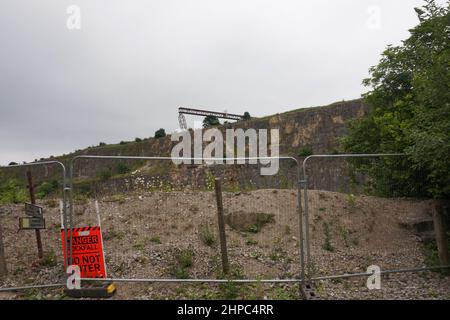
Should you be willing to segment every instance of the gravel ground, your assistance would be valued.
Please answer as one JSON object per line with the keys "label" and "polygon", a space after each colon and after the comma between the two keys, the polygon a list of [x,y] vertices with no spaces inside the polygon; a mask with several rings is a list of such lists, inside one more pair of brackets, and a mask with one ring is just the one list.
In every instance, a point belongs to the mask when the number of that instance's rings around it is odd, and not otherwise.
{"label": "gravel ground", "polygon": [[[217,242],[215,197],[212,192],[177,192],[173,191],[111,196],[99,199],[99,203],[108,276],[123,278],[215,278],[221,276],[220,250]],[[312,273],[317,277],[350,272],[365,272],[368,266],[377,265],[383,270],[425,266],[426,256],[423,243],[401,224],[427,208],[429,202],[410,199],[387,199],[310,190],[309,199]],[[300,273],[298,218],[296,192],[292,190],[258,190],[249,192],[224,193],[224,204],[227,224],[226,228],[229,256],[234,276],[238,278],[293,278]],[[1,206],[1,217],[9,275],[0,284],[3,287],[64,282],[61,248],[59,207],[52,200],[40,203],[45,207],[46,229],[42,232],[45,254],[43,262],[36,259],[34,231],[17,231],[18,217],[23,215],[23,205]],[[450,278],[435,272],[421,272],[383,275],[380,290],[367,290],[365,278],[320,281],[315,283],[315,290],[321,299],[450,299]],[[207,299],[226,298],[249,299],[298,299],[298,286],[285,284],[223,285],[201,284],[133,284],[117,283],[118,291],[113,299]],[[60,288],[17,292],[0,292],[0,299],[60,299],[65,297]],[[75,216],[77,226],[97,225],[97,218],[93,199],[76,203]]]}

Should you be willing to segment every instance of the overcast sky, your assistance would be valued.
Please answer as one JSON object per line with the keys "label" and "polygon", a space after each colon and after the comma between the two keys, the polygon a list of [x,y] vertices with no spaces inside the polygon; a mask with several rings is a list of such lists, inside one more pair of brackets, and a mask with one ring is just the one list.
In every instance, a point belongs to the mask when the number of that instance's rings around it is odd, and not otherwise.
{"label": "overcast sky", "polygon": [[[360,83],[368,74],[368,68],[378,62],[381,53],[388,44],[398,44],[409,35],[407,30],[418,23],[413,7],[423,4],[422,0],[212,0],[38,0],[0,0],[0,165],[66,153],[102,142],[110,143],[152,136],[155,130],[163,126],[169,133],[178,127],[177,108],[183,106],[238,113],[248,111],[256,117],[303,107],[323,105],[344,99],[358,98],[366,89]],[[78,5],[81,13],[81,29],[67,29],[68,16],[67,8],[71,5]],[[188,125],[193,126],[194,118],[188,118]]]}

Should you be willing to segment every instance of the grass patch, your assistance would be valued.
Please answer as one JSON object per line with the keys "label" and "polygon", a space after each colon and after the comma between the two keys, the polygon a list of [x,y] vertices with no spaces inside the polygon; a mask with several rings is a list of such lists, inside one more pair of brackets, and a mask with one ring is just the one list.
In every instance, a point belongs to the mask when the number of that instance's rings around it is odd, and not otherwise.
{"label": "grass patch", "polygon": [[133,244],[133,248],[141,251],[145,249],[145,244],[141,242],[138,242]]}
{"label": "grass patch", "polygon": [[175,258],[175,262],[172,266],[170,270],[171,275],[177,278],[178,279],[188,279],[189,277],[189,269],[193,264],[194,253],[192,249],[184,249],[176,253]]}
{"label": "grass patch", "polygon": [[55,267],[57,264],[57,258],[55,252],[52,250],[50,250],[45,253],[41,262],[42,265],[48,267]]}
{"label": "grass patch", "polygon": [[[437,245],[435,240],[429,240],[431,241],[426,241],[423,245],[424,252],[425,256],[424,262],[427,267],[434,267],[439,266],[441,265],[438,252]],[[444,275],[450,275],[450,270],[448,269],[437,269],[433,271],[435,271]],[[450,239],[448,236],[447,238],[449,243],[449,248],[450,246]]]}
{"label": "grass patch", "polygon": [[212,247],[216,242],[216,236],[213,229],[208,224],[204,224],[199,226],[199,237],[202,243],[206,245],[207,246]]}
{"label": "grass patch", "polygon": [[102,169],[98,171],[97,171],[96,175],[99,180],[103,182],[104,182],[108,180],[112,177],[112,170],[108,168],[104,168],[106,169]]}
{"label": "grass patch", "polygon": [[126,197],[125,196],[121,194],[116,194],[118,195],[114,195],[104,198],[103,201],[106,202],[119,202],[119,204],[121,204],[125,203],[126,199]]}
{"label": "grass patch", "polygon": [[331,232],[330,227],[328,223],[324,222],[323,224],[324,240],[323,249],[328,251],[332,252],[335,250],[332,244],[331,237]]}
{"label": "grass patch", "polygon": [[157,244],[161,244],[162,243],[160,237],[158,236],[154,236],[150,238],[150,242]]}
{"label": "grass patch", "polygon": [[303,146],[299,149],[298,154],[298,156],[301,157],[307,157],[311,155],[313,155],[313,149],[309,146]]}

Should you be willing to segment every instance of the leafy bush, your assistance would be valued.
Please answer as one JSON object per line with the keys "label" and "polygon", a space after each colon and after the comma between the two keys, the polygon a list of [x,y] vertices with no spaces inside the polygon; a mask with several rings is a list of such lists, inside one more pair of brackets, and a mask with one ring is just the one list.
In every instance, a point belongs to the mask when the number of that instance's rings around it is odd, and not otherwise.
{"label": "leafy bush", "polygon": [[194,253],[193,253],[192,249],[185,249],[180,251],[179,251],[176,256],[176,264],[172,266],[171,270],[171,274],[177,278],[178,279],[185,279],[189,278],[189,274],[188,269],[192,266],[193,262],[193,257]]}
{"label": "leafy bush", "polygon": [[24,186],[20,185],[18,181],[14,179],[8,179],[4,183],[0,185],[0,203],[4,204],[9,203],[20,203],[28,201],[28,196],[27,191]]}
{"label": "leafy bush", "polygon": [[171,274],[176,277],[174,278],[181,279],[187,279],[189,278],[189,274],[188,269],[180,267],[181,266],[176,266],[172,268],[172,270]]}
{"label": "leafy bush", "polygon": [[106,143],[102,142],[101,143],[100,141],[99,146],[106,146]]}
{"label": "leafy bush", "polygon": [[122,162],[121,162],[117,165],[117,169],[116,167],[118,173],[121,174],[125,174],[131,171],[131,168],[126,164]]}
{"label": "leafy bush", "polygon": [[142,139],[138,137],[136,137],[135,139],[135,143],[136,141],[137,143],[142,142]]}
{"label": "leafy bush", "polygon": [[161,128],[155,132],[154,138],[161,138],[166,136],[166,134],[165,129]]}
{"label": "leafy bush", "polygon": [[185,249],[178,253],[178,254],[176,258],[181,268],[188,268],[192,266],[193,262],[193,258],[194,254],[192,249]]}
{"label": "leafy bush", "polygon": [[364,95],[365,101],[372,108],[364,118],[353,120],[349,125],[349,134],[341,140],[345,151],[353,153],[404,153],[406,157],[398,157],[376,162],[372,161],[354,161],[355,165],[369,174],[375,182],[374,186],[378,194],[389,196],[430,197],[444,199],[450,197],[450,120],[450,99],[449,80],[450,47],[448,43],[448,21],[450,5],[439,6],[434,0],[426,0],[424,6],[416,9],[420,24],[410,30],[410,37],[399,46],[390,46],[384,51],[378,64],[370,69],[370,77],[362,82],[372,90]]}
{"label": "leafy bush", "polygon": [[220,123],[219,119],[215,116],[208,115],[210,116],[206,116],[203,121],[203,127],[205,128],[212,127],[220,125]]}
{"label": "leafy bush", "polygon": [[111,169],[107,168],[108,169],[102,169],[97,172],[97,176],[102,182],[106,181],[112,177],[112,173]]}
{"label": "leafy bush", "polygon": [[303,157],[307,157],[311,155],[313,155],[313,149],[309,146],[304,146],[299,149],[298,156]]}
{"label": "leafy bush", "polygon": [[57,180],[54,180],[50,182],[44,182],[38,186],[36,195],[37,195],[38,198],[43,198],[49,195],[57,190],[59,185]]}

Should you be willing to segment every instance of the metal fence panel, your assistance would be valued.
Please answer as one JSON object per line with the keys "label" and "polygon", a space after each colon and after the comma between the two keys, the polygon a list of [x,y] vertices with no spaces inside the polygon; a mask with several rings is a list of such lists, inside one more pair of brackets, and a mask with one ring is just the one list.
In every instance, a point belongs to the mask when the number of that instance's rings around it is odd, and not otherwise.
{"label": "metal fence panel", "polygon": [[[18,199],[23,203],[0,205],[0,222],[2,229],[5,258],[7,267],[7,275],[0,282],[0,290],[8,290],[12,288],[23,287],[31,288],[60,285],[65,282],[64,262],[62,257],[61,238],[61,226],[63,222],[65,210],[63,204],[66,199],[66,173],[64,165],[57,161],[47,161],[4,167],[0,168],[7,178],[25,177],[25,171],[30,170],[33,175],[33,185],[41,185],[50,181],[58,184],[51,197],[44,200],[37,200],[37,205],[42,206],[44,211],[43,216],[45,220],[45,229],[40,230],[43,252],[43,258],[39,260],[37,249],[35,230],[19,230],[19,218],[26,217],[23,199]],[[28,192],[26,192],[26,202],[30,202]]]}
{"label": "metal fence panel", "polygon": [[[243,280],[279,280],[300,279],[302,272],[301,263],[302,245],[301,247],[298,177],[299,168],[294,158],[281,159],[279,172],[273,176],[261,176],[259,172],[261,165],[247,164],[221,165],[174,165],[171,158],[133,157],[110,157],[84,156],[73,161],[73,199],[72,226],[79,227],[97,223],[96,202],[97,200],[102,229],[108,277],[120,280],[145,279],[155,281],[192,279],[212,281],[225,278],[221,271],[220,254],[218,241],[216,201],[214,193],[214,178],[221,178],[222,184],[229,258],[232,268],[232,278]],[[119,174],[102,178],[103,168],[111,168],[112,172],[119,167],[127,168],[131,173],[125,177]],[[96,172],[89,172],[88,162],[101,162],[102,166],[92,165]],[[133,168],[133,162],[138,162],[139,168]],[[80,181],[92,181],[88,186]]]}
{"label": "metal fence panel", "polygon": [[[397,180],[386,178],[382,185],[383,190],[376,186],[372,177],[357,170],[352,160],[370,160],[378,170],[387,159],[392,163],[403,155],[319,155],[306,158],[303,165],[306,178],[304,191],[305,221],[308,225],[306,247],[309,277],[324,277],[354,273],[365,273],[369,265],[378,265],[383,271],[403,269],[423,268],[426,264],[420,239],[407,226],[411,219],[421,217],[427,220],[427,213],[430,209],[430,200],[401,197],[403,185]],[[431,216],[428,221],[432,228]]]}

